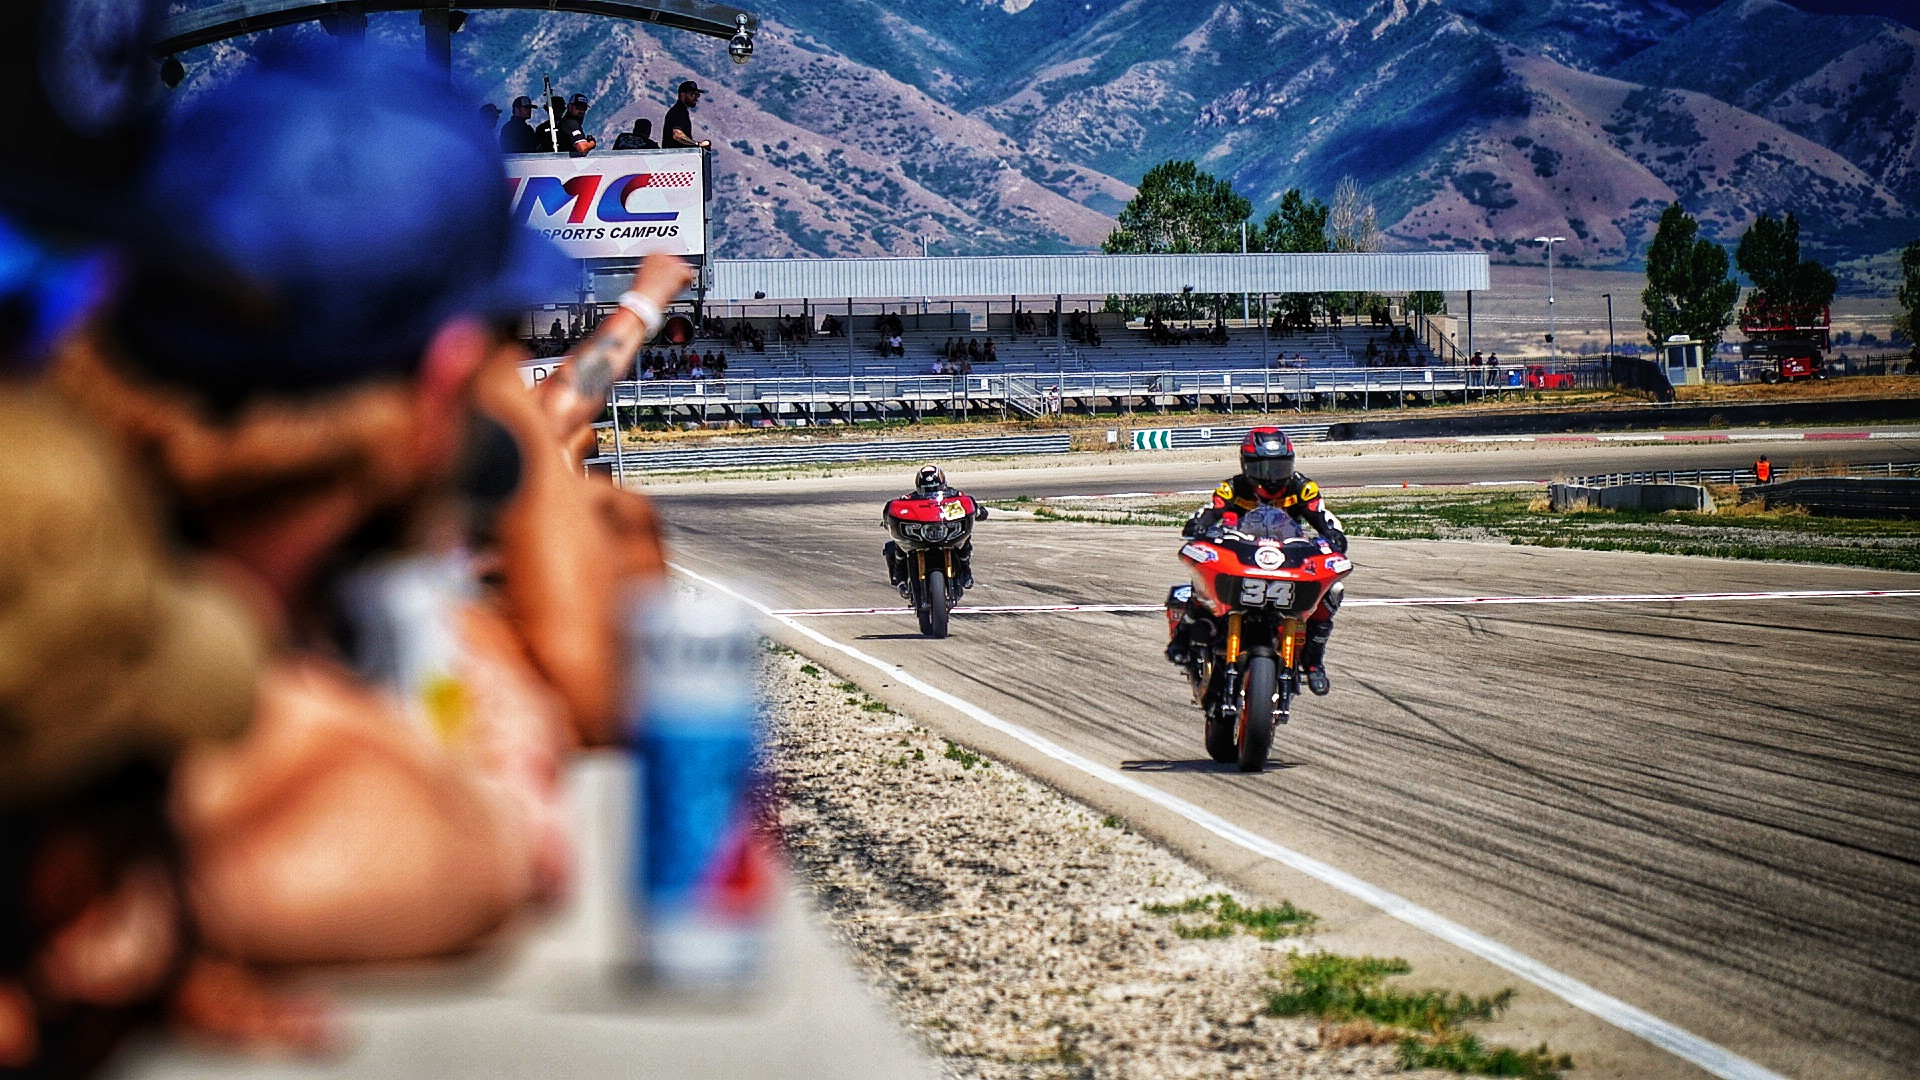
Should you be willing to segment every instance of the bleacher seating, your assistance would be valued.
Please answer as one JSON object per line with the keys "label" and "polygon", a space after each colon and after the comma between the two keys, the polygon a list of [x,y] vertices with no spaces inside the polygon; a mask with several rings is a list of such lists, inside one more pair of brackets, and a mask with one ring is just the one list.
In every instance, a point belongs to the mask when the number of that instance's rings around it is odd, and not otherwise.
{"label": "bleacher seating", "polygon": [[[1317,368],[1350,368],[1363,366],[1369,336],[1384,344],[1387,335],[1381,329],[1324,329],[1263,340],[1258,327],[1230,327],[1226,345],[1215,345],[1200,341],[1176,345],[1154,345],[1142,329],[1107,331],[1098,347],[1042,335],[1010,335],[1002,329],[991,334],[978,331],[956,336],[994,340],[998,361],[975,364],[975,375],[1153,371],[1247,370],[1280,364]],[[880,356],[877,337],[871,333],[855,333],[850,358],[859,374],[926,375],[951,333],[945,330],[908,330],[901,335],[905,357]],[[847,338],[815,336],[809,344],[783,344],[779,368],[828,378],[848,372],[849,348]],[[1422,365],[1434,364],[1433,357],[1417,346],[1408,347]],[[744,370],[735,361],[729,370]],[[777,347],[769,342],[768,357]]]}

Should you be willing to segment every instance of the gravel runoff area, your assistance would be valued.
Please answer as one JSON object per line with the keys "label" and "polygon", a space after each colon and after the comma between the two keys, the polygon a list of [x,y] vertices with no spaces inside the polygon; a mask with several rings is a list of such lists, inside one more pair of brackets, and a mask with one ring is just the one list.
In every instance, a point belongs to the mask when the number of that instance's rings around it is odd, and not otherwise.
{"label": "gravel runoff area", "polygon": [[1311,934],[1266,942],[1246,932],[1202,940],[1176,934],[1183,917],[1153,914],[1144,908],[1234,891],[1097,810],[924,729],[819,665],[782,647],[772,647],[763,666],[770,724],[768,753],[789,860],[837,935],[951,1077],[1405,1077],[1391,1045],[1352,1044],[1352,1031],[1315,1021],[1264,1016],[1266,997],[1291,951],[1314,949]]}

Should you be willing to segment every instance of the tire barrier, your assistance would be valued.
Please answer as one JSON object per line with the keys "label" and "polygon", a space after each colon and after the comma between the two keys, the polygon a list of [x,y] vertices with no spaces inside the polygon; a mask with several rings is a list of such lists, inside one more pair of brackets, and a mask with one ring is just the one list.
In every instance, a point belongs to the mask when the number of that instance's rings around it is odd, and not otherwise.
{"label": "tire barrier", "polygon": [[[1068,433],[921,440],[824,442],[808,444],[763,444],[653,451],[630,451],[618,455],[619,464],[628,471],[659,472],[756,467],[760,466],[990,456],[1016,456],[1068,453],[1071,437]],[[616,466],[616,455],[600,455],[585,462],[589,468],[610,469]]]}
{"label": "tire barrier", "polygon": [[1841,517],[1920,519],[1920,477],[1813,477],[1741,488],[1741,499],[1760,498],[1769,511],[1780,505],[1800,507],[1815,515]]}

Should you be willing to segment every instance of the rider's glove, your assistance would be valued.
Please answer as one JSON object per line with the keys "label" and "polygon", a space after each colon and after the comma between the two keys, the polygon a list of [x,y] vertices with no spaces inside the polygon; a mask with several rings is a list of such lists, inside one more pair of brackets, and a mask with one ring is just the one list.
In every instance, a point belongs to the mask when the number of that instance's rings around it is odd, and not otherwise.
{"label": "rider's glove", "polygon": [[1328,543],[1336,552],[1344,555],[1348,549],[1348,540],[1344,532],[1336,529],[1330,532],[1327,536]]}

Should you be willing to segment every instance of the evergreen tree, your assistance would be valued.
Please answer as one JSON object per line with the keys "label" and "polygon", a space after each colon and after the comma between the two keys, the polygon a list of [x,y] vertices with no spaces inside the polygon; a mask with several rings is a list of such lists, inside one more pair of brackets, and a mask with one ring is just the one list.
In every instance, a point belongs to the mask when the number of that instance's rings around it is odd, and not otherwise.
{"label": "evergreen tree", "polygon": [[1729,276],[1729,260],[1725,249],[1698,236],[1698,223],[1675,203],[1662,213],[1646,259],[1647,286],[1642,294],[1644,320],[1650,343],[1659,348],[1672,335],[1682,335],[1704,342],[1709,356],[1713,353],[1732,317],[1739,290],[1738,281]]}

